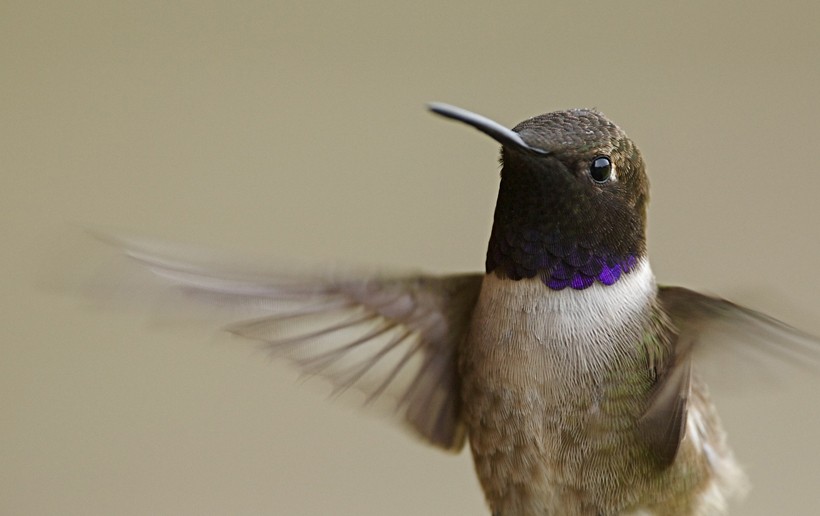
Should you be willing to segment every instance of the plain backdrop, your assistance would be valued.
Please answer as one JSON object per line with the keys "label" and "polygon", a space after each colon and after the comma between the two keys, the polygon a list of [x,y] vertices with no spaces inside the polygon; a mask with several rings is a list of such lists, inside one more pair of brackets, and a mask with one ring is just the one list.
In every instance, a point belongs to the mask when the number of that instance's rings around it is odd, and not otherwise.
{"label": "plain backdrop", "polygon": [[[93,273],[97,266],[82,228],[103,226],[300,264],[377,264],[438,272],[481,270],[498,183],[497,144],[468,128],[435,118],[425,111],[425,101],[449,101],[511,125],[542,112],[573,107],[597,107],[622,126],[639,145],[648,163],[652,187],[649,248],[658,280],[719,293],[820,334],[820,240],[817,229],[820,182],[820,35],[818,2],[687,2],[672,8],[653,2],[266,2],[107,2],[36,2],[3,0],[0,7],[0,514],[224,514],[363,515],[484,514],[486,510],[468,453],[452,456],[427,447],[395,427],[344,404],[329,403],[323,383],[299,384],[297,373],[241,340],[215,339],[216,327],[154,323],[148,314],[102,308],[54,287],[60,280]],[[755,487],[736,515],[818,514],[820,469],[820,379],[788,377],[742,384],[715,394],[734,448]]]}

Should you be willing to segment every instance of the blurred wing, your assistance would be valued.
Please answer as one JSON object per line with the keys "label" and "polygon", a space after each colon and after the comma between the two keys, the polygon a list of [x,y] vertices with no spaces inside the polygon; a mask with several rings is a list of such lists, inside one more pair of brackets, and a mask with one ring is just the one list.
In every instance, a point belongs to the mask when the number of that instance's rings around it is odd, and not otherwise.
{"label": "blurred wing", "polygon": [[671,361],[660,375],[655,390],[648,407],[644,414],[638,422],[638,428],[646,443],[654,453],[662,467],[670,466],[674,461],[685,433],[689,398],[691,391],[691,360],[684,358],[680,360],[673,356]]}
{"label": "blurred wing", "polygon": [[482,275],[381,277],[374,275],[344,275],[337,277],[297,276],[243,273],[210,266],[198,266],[171,258],[128,240],[104,238],[120,247],[127,256],[141,263],[166,282],[190,295],[237,311],[246,318],[230,325],[227,329],[236,335],[265,342],[273,353],[292,359],[307,375],[320,375],[331,380],[336,395],[353,386],[367,395],[367,403],[386,398],[398,417],[432,444],[455,451],[463,446],[465,434],[461,419],[456,357],[458,345],[465,335],[482,280]]}
{"label": "blurred wing", "polygon": [[694,363],[695,372],[714,370],[717,374],[709,375],[709,384],[718,378],[735,380],[753,370],[756,377],[766,376],[777,363],[788,364],[798,367],[820,367],[820,339],[796,329],[769,316],[722,299],[705,295],[679,287],[659,287],[659,299],[662,309],[669,317],[676,331],[671,337],[672,351],[670,358],[661,370],[655,392],[645,413],[639,422],[639,427],[651,447],[665,466],[673,462],[685,433],[688,401],[692,390],[691,377]]}
{"label": "blurred wing", "polygon": [[817,367],[820,363],[820,339],[764,314],[719,298],[705,295],[680,287],[660,287],[659,292],[660,302],[679,332],[675,352],[678,357],[695,357],[697,370],[708,369],[709,363],[721,358],[713,355],[729,352],[731,363],[715,363],[724,373],[734,365],[756,361],[765,368],[773,364],[773,359],[800,367]]}

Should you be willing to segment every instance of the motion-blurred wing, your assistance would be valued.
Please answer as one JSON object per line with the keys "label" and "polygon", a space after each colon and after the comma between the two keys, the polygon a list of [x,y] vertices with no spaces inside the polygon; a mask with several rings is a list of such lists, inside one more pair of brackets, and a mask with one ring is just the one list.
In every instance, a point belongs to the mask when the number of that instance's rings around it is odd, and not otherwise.
{"label": "motion-blurred wing", "polygon": [[[773,359],[801,366],[820,364],[820,339],[764,314],[716,297],[708,296],[680,287],[660,287],[659,292],[660,302],[679,332],[676,354],[681,357],[695,356],[698,371],[704,361],[717,358],[713,354],[730,352],[734,362],[757,358],[764,366],[771,365]],[[725,371],[733,365],[731,364],[717,364]]]}
{"label": "motion-blurred wing", "polygon": [[456,358],[457,347],[465,335],[483,275],[471,274],[439,277],[423,275],[396,277],[348,274],[331,277],[243,273],[224,268],[195,265],[171,258],[132,241],[102,237],[122,248],[126,255],[148,267],[153,273],[186,293],[237,311],[244,319],[230,325],[227,330],[240,336],[265,342],[274,354],[288,357],[309,375],[320,375],[332,380],[335,394],[354,386],[367,396],[367,402],[387,398],[398,417],[432,444],[455,451],[462,447],[465,435],[461,421]]}
{"label": "motion-blurred wing", "polygon": [[815,368],[820,365],[820,339],[792,327],[766,315],[719,298],[709,296],[679,287],[660,287],[659,300],[662,309],[670,319],[676,334],[669,336],[672,347],[670,357],[660,370],[656,390],[644,415],[639,422],[639,427],[651,447],[665,466],[673,462],[685,433],[688,401],[690,395],[692,368],[698,373],[711,370],[719,372],[709,376],[707,384],[720,377],[738,380],[754,368],[755,376],[761,376],[779,363],[801,367],[809,365]]}
{"label": "motion-blurred wing", "polygon": [[[664,466],[673,462],[685,433],[692,370],[698,373],[706,372],[710,384],[722,377],[736,382],[753,370],[756,377],[763,376],[778,364],[789,364],[800,367],[808,365],[820,366],[820,339],[794,328],[766,315],[719,298],[709,296],[679,287],[659,287],[659,302],[663,311],[670,319],[676,333],[669,336],[672,347],[669,359],[660,367],[657,387],[646,411],[639,423],[639,429]],[[709,376],[709,370],[717,372]]]}

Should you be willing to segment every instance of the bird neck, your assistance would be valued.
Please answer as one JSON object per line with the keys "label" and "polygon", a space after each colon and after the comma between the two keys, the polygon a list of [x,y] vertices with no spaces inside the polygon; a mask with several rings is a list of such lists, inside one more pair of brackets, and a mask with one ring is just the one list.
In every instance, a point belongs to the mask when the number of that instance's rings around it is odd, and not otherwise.
{"label": "bird neck", "polygon": [[515,281],[538,276],[546,286],[553,290],[562,290],[566,288],[581,290],[588,288],[596,283],[606,286],[614,285],[625,276],[634,272],[641,261],[646,259],[641,249],[613,251],[599,245],[586,245],[579,239],[564,235],[557,225],[546,231],[521,228],[502,227],[497,220],[493,227],[486,258],[486,271]]}

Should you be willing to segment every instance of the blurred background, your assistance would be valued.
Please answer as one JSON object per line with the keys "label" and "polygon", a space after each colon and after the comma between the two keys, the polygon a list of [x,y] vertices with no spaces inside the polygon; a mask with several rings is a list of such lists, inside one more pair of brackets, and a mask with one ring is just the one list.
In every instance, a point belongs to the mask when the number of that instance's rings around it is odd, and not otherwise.
{"label": "blurred background", "polygon": [[[296,372],[240,340],[214,339],[216,327],[154,324],[150,315],[98,308],[55,287],[62,279],[92,275],[99,265],[83,228],[102,226],[295,263],[358,263],[446,272],[481,269],[498,185],[497,144],[472,130],[428,115],[424,102],[446,100],[512,125],[529,116],[570,107],[597,107],[622,126],[642,148],[653,185],[649,241],[653,267],[658,279],[727,296],[818,334],[820,326],[818,213],[820,114],[820,8],[816,2],[689,2],[670,9],[654,3],[347,2],[32,2],[0,1],[0,239],[0,314],[0,514],[329,514],[350,515],[483,514],[486,508],[467,452],[453,457],[420,444],[395,427],[343,404],[331,404],[321,381],[299,385]],[[715,394],[736,452],[755,487],[735,515],[816,514],[819,502],[820,377],[745,384]]]}

